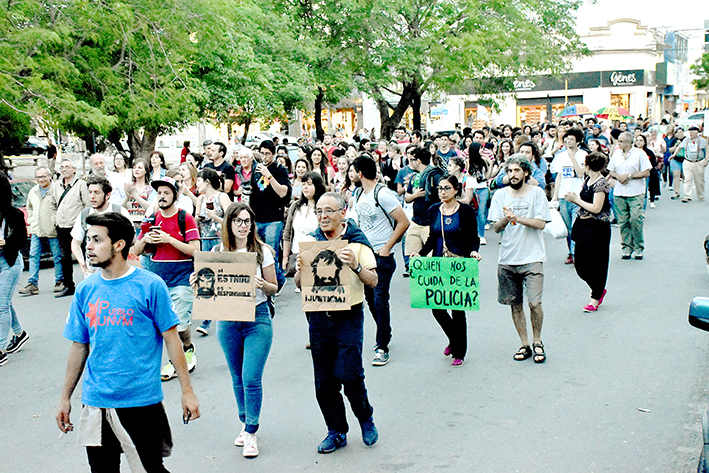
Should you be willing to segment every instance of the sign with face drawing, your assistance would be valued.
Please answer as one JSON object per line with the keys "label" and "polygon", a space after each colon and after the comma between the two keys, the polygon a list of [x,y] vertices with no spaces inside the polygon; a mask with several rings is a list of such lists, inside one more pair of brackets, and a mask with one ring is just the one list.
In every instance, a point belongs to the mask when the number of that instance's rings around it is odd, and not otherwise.
{"label": "sign with face drawing", "polygon": [[305,312],[350,310],[350,279],[352,272],[337,256],[337,251],[347,246],[347,241],[334,241],[300,242],[299,247],[300,251],[301,271],[302,307]]}
{"label": "sign with face drawing", "polygon": [[256,292],[254,278],[257,273],[256,253],[216,252],[205,252],[197,251],[195,255],[195,266],[196,282],[194,286],[194,297],[192,317],[196,319],[242,321],[255,321]]}

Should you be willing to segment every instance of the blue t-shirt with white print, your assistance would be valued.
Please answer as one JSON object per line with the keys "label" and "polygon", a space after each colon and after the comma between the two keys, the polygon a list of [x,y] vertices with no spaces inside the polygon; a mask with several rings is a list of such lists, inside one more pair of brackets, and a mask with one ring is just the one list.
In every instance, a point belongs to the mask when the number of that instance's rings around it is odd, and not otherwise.
{"label": "blue t-shirt with white print", "polygon": [[107,280],[98,272],[85,279],[77,288],[62,336],[70,340],[90,345],[90,351],[85,367],[82,392],[82,404],[89,406],[107,408],[141,407],[161,402],[163,398],[160,377],[160,367],[163,342],[162,333],[179,324],[179,319],[176,313],[166,283],[159,277],[144,269],[131,268],[127,274],[117,279]]}

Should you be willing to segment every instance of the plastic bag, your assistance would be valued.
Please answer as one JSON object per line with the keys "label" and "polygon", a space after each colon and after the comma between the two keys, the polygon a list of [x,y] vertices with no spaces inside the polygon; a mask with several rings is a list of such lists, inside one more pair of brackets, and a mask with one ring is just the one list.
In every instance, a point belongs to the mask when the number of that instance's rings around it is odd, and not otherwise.
{"label": "plastic bag", "polygon": [[568,233],[567,229],[561,216],[559,212],[556,208],[550,208],[551,221],[547,223],[544,229],[544,233],[556,239],[564,238],[567,237]]}

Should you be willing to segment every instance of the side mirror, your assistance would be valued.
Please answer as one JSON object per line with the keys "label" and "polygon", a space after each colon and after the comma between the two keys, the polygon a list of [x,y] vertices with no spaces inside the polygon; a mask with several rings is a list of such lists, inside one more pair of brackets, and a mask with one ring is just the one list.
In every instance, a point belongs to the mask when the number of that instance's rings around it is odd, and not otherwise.
{"label": "side mirror", "polygon": [[709,297],[695,297],[692,301],[690,306],[688,319],[690,324],[691,325],[702,330],[709,331]]}

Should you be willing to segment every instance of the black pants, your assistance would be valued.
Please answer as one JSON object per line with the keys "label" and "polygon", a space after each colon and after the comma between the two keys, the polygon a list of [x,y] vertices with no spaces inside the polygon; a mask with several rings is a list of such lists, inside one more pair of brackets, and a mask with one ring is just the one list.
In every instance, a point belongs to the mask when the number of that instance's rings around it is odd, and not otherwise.
{"label": "black pants", "polygon": [[611,235],[610,223],[591,218],[576,218],[572,232],[572,237],[575,242],[575,252],[574,259],[576,272],[581,279],[587,283],[591,290],[591,298],[597,300],[601,298],[606,285],[609,265],[609,251]]}
{"label": "black pants", "polygon": [[[170,472],[163,466],[163,457],[168,456],[172,445],[172,439],[168,421],[162,403],[147,406],[131,408],[117,408],[116,411],[121,424],[131,438],[139,455],[144,468],[149,473],[157,472],[161,473]],[[120,443],[107,421],[103,410],[102,415],[102,447],[86,447],[88,459],[92,473],[120,473],[120,457],[122,450]]]}
{"label": "black pants", "polygon": [[56,227],[57,233],[57,238],[61,252],[61,262],[63,278],[63,284],[67,289],[74,290],[75,286],[73,278],[73,264],[71,248],[72,237],[71,232],[72,228],[66,228]]}
{"label": "black pants", "polygon": [[451,310],[450,316],[447,310],[437,309],[432,309],[433,316],[439,324],[448,338],[452,357],[458,359],[464,359],[467,351],[467,333],[466,316],[465,311],[455,310]]}

